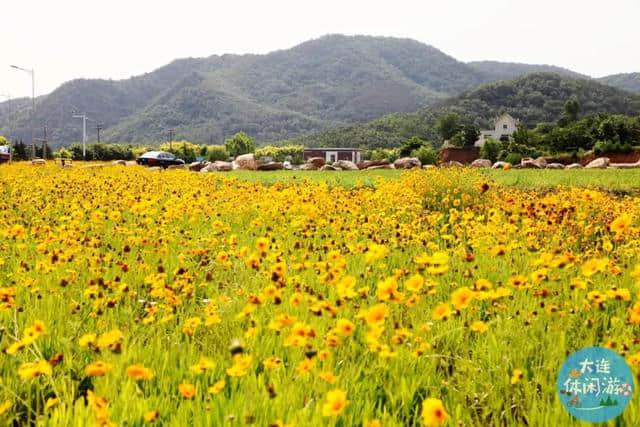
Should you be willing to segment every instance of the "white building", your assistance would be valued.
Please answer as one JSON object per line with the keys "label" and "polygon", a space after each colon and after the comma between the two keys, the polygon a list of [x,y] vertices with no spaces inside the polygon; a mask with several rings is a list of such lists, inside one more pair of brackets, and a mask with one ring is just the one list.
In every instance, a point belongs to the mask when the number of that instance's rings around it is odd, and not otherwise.
{"label": "white building", "polygon": [[520,120],[515,119],[507,113],[505,113],[493,120],[494,126],[494,130],[481,130],[479,138],[474,145],[477,147],[482,147],[487,139],[490,138],[497,140],[510,137],[517,129]]}

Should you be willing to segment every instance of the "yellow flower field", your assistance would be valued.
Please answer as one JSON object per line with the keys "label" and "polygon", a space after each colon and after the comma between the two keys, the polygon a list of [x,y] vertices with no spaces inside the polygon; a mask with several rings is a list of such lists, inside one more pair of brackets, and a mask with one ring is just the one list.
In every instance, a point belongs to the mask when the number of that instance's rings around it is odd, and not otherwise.
{"label": "yellow flower field", "polygon": [[[408,172],[395,178],[349,187],[299,179],[270,185],[235,179],[234,175],[200,174],[183,171],[149,171],[135,166],[69,170],[16,164],[1,167],[3,223],[0,227],[0,423],[51,425],[282,425],[398,426],[402,425],[531,426],[582,425],[565,411],[557,397],[556,376],[567,355],[585,346],[601,345],[621,353],[637,375],[640,364],[640,198],[585,189],[528,190],[505,187],[472,170],[435,170]],[[618,425],[640,425],[640,407],[636,395]]]}

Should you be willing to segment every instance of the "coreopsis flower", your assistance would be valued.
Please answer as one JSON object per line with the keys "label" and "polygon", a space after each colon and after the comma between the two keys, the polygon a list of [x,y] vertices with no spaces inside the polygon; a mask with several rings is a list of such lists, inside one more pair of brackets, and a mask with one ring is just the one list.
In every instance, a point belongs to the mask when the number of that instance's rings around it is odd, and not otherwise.
{"label": "coreopsis flower", "polygon": [[433,319],[436,320],[446,320],[450,317],[452,313],[451,306],[447,303],[441,303],[436,306],[433,312]]}
{"label": "coreopsis flower", "polygon": [[441,400],[436,398],[428,398],[423,401],[422,408],[422,412],[421,412],[423,423],[425,427],[431,427],[443,425],[446,421],[448,417],[448,415],[445,409]]}
{"label": "coreopsis flower", "polygon": [[355,326],[352,322],[347,319],[339,319],[337,322],[336,328],[335,328],[337,332],[341,335],[346,337],[351,335],[353,334],[355,330]]}
{"label": "coreopsis flower", "polygon": [[224,388],[226,384],[226,380],[222,379],[220,380],[219,380],[210,387],[208,389],[208,393],[211,394],[219,394]]}
{"label": "coreopsis flower", "polygon": [[198,363],[191,366],[190,369],[194,374],[201,374],[207,371],[212,371],[215,367],[215,363],[212,359],[205,357],[201,357]]}
{"label": "coreopsis flower", "polygon": [[523,377],[523,371],[519,369],[514,369],[511,376],[510,383],[513,385],[517,384]]}
{"label": "coreopsis flower", "polygon": [[273,370],[281,366],[282,364],[282,360],[276,357],[272,356],[264,360],[263,363],[264,367],[268,370]]}
{"label": "coreopsis flower", "polygon": [[114,330],[107,332],[103,334],[97,339],[96,344],[97,348],[101,350],[108,349],[114,352],[119,352],[121,349],[123,338],[123,333],[119,330],[114,328]]}
{"label": "coreopsis flower", "polygon": [[157,420],[159,416],[159,411],[157,410],[152,410],[144,413],[143,416],[144,420],[149,423],[153,422]]}
{"label": "coreopsis flower", "polygon": [[409,291],[413,293],[418,293],[420,292],[425,281],[423,276],[419,274],[414,274],[408,279],[404,282],[404,287]]}
{"label": "coreopsis flower", "polygon": [[18,369],[18,374],[21,379],[33,379],[39,376],[52,376],[52,369],[50,364],[45,360],[39,360],[34,362],[23,363]]}
{"label": "coreopsis flower", "polygon": [[451,295],[451,302],[456,310],[461,310],[467,308],[472,300],[474,296],[474,292],[470,288],[466,287],[462,287],[455,290]]}
{"label": "coreopsis flower", "polygon": [[483,333],[487,331],[489,327],[486,323],[482,321],[476,320],[470,326],[470,330],[477,333]]}
{"label": "coreopsis flower", "polygon": [[588,260],[582,265],[581,270],[582,275],[589,277],[599,272],[605,271],[609,261],[607,258],[593,258]]}
{"label": "coreopsis flower", "polygon": [[328,371],[323,371],[318,374],[318,378],[319,377],[325,381],[330,384],[334,384],[337,380],[337,378],[332,372]]}
{"label": "coreopsis flower", "polygon": [[328,417],[334,417],[340,414],[348,404],[347,397],[345,392],[339,389],[335,389],[328,392],[325,399],[325,403],[323,404],[322,411],[323,416]]}
{"label": "coreopsis flower", "polygon": [[10,410],[13,405],[13,402],[10,400],[5,400],[4,402],[0,404],[0,415],[2,415]]}
{"label": "coreopsis flower", "polygon": [[195,385],[187,383],[183,383],[179,385],[179,392],[182,396],[183,398],[188,399],[193,399],[197,392],[197,389]]}
{"label": "coreopsis flower", "polygon": [[628,213],[623,213],[614,219],[610,225],[610,230],[615,233],[617,237],[619,237],[624,234],[628,233],[631,229],[631,225],[633,221],[632,217]]}
{"label": "coreopsis flower", "polygon": [[152,379],[154,375],[152,371],[141,364],[135,364],[130,366],[126,370],[127,376],[128,376],[136,381],[144,380],[148,380]]}
{"label": "coreopsis flower", "polygon": [[371,307],[364,312],[364,316],[365,322],[369,325],[378,325],[383,324],[385,320],[389,313],[388,307],[384,303],[380,303]]}
{"label": "coreopsis flower", "polygon": [[236,354],[233,358],[234,363],[231,367],[226,370],[227,374],[232,377],[239,377],[243,376],[247,374],[252,362],[252,357],[248,355],[240,354]]}
{"label": "coreopsis flower", "polygon": [[87,376],[94,377],[104,376],[107,373],[112,369],[112,365],[108,363],[101,361],[97,361],[89,364],[85,367],[84,371]]}

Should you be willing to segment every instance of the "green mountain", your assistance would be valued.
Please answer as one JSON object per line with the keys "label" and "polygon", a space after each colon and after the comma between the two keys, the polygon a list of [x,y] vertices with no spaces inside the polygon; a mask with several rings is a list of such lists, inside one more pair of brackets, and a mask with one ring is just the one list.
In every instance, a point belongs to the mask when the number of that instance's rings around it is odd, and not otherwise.
{"label": "green mountain", "polygon": [[[130,142],[157,142],[166,140],[169,129],[174,129],[175,138],[218,144],[227,136],[243,129],[261,142],[281,140],[332,128],[364,123],[390,113],[406,113],[441,103],[446,99],[483,84],[541,70],[574,75],[569,71],[555,67],[491,62],[463,63],[430,46],[408,39],[380,37],[329,35],[291,48],[262,55],[216,55],[206,58],[179,59],[150,73],[123,80],[78,79],[65,83],[51,93],[36,99],[36,136],[40,137],[46,124],[51,145],[69,144],[81,139],[81,121],[72,117],[74,111],[87,113],[91,120],[88,124],[89,141],[95,140],[97,123],[103,125],[102,140],[107,141]],[[31,137],[31,104],[29,98],[0,103],[0,134],[29,142]]]}
{"label": "green mountain", "polygon": [[551,65],[539,65],[491,61],[474,61],[466,63],[477,72],[482,73],[487,77],[487,81],[511,80],[528,74],[544,72],[553,73],[576,78],[590,78],[589,76],[583,75],[564,68]]}
{"label": "green mountain", "polygon": [[601,83],[616,87],[627,91],[640,94],[640,72],[633,73],[629,73],[617,74],[603,77],[598,79]]}
{"label": "green mountain", "polygon": [[455,112],[466,122],[484,128],[489,126],[491,119],[506,111],[527,125],[532,127],[541,122],[551,122],[557,120],[562,114],[565,102],[571,97],[576,97],[579,103],[581,115],[599,113],[626,114],[631,115],[640,114],[640,96],[587,79],[579,79],[547,73],[535,73],[509,81],[502,81],[482,86],[427,108],[411,113],[399,113],[387,115],[365,124],[353,125],[333,129],[296,138],[292,142],[312,146],[396,147],[410,137],[415,136],[435,142],[440,142],[434,126],[438,118],[446,112]]}

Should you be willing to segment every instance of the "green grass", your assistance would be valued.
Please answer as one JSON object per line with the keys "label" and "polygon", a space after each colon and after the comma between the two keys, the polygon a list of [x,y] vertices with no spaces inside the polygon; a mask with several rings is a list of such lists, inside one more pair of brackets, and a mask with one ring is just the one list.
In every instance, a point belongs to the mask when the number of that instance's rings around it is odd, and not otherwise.
{"label": "green grass", "polygon": [[[548,189],[560,186],[565,187],[597,188],[602,190],[626,192],[640,190],[640,169],[618,170],[528,170],[479,170],[478,172],[485,175],[496,182],[505,186],[523,189]],[[267,184],[302,181],[317,182],[324,181],[332,185],[339,185],[349,188],[360,185],[373,186],[378,179],[398,179],[404,171],[396,170],[375,170],[373,171],[273,171],[269,172],[247,171],[239,171],[233,172],[228,176],[253,182],[261,182]]]}

